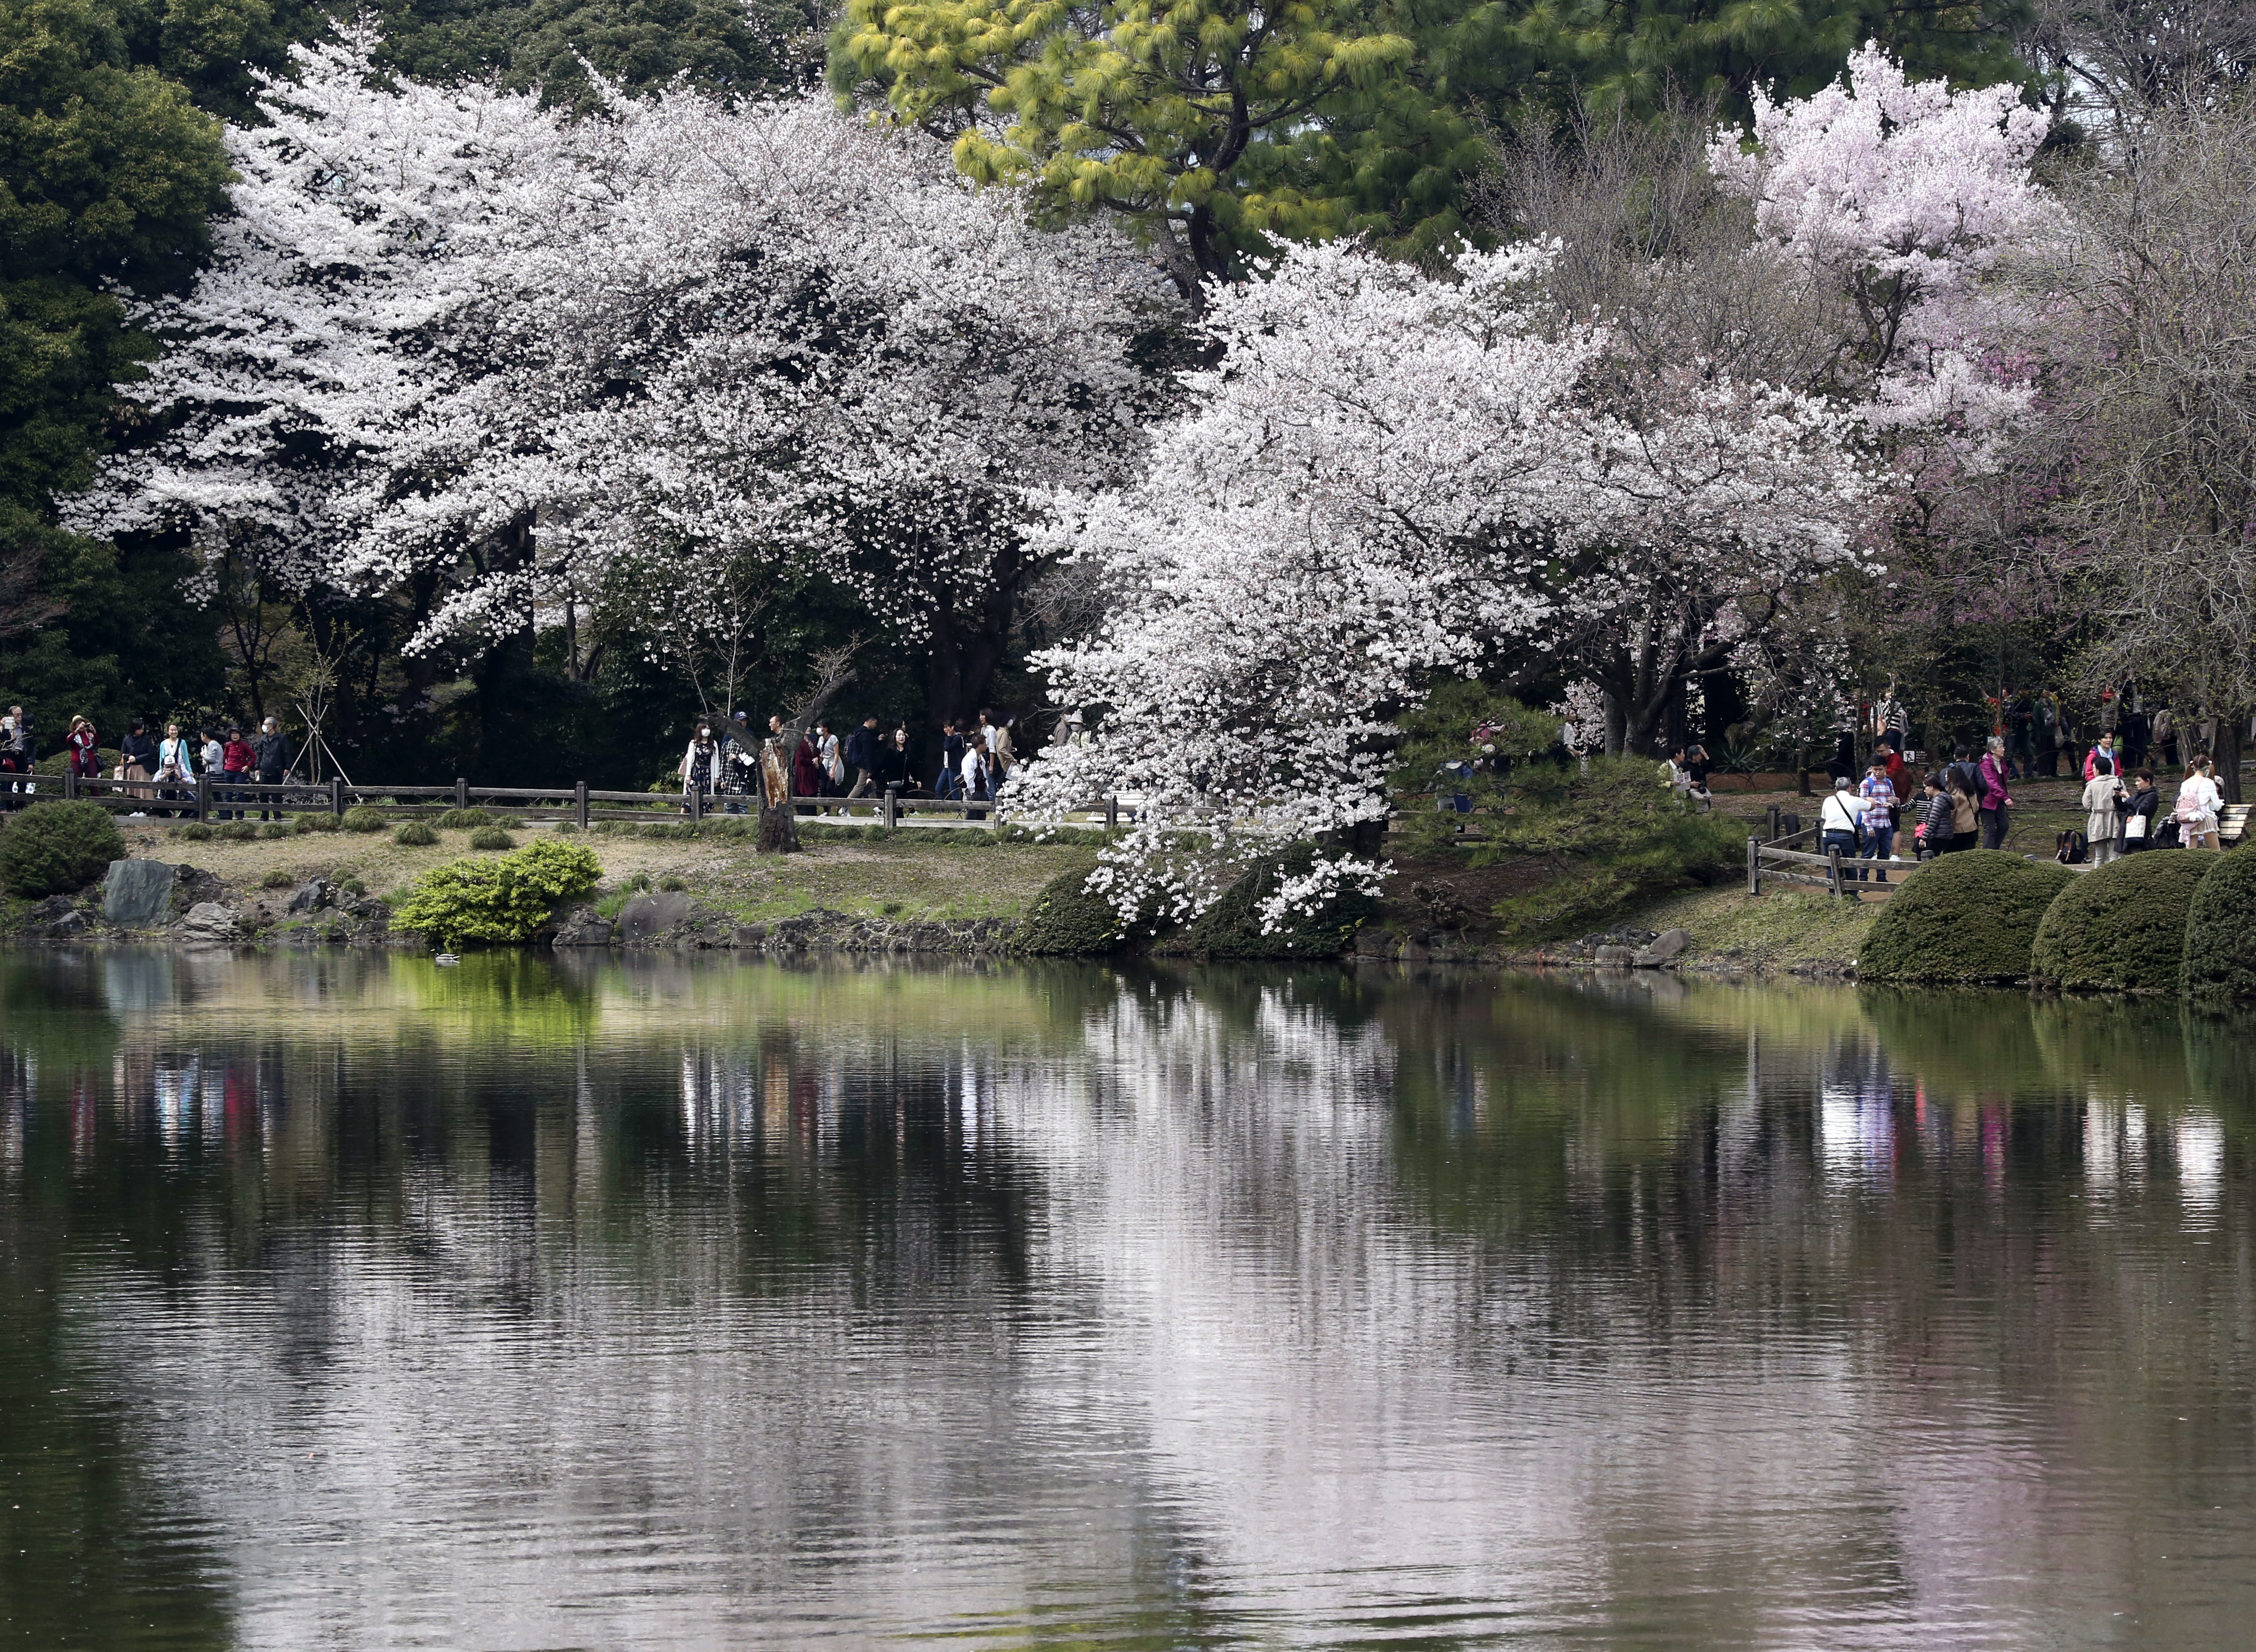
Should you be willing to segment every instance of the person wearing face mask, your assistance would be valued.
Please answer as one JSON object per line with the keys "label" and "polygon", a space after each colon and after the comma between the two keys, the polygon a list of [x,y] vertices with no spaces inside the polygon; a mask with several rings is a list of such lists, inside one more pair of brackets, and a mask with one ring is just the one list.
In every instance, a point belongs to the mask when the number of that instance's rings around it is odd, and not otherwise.
{"label": "person wearing face mask", "polygon": [[679,767],[684,796],[683,813],[693,813],[693,799],[711,797],[718,788],[721,780],[721,750],[713,735],[709,722],[701,719]]}

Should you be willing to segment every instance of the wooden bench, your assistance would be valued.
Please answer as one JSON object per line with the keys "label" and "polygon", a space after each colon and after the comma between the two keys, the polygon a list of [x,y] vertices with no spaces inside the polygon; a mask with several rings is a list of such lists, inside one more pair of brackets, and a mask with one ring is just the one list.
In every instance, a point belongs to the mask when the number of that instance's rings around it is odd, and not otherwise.
{"label": "wooden bench", "polygon": [[2252,808],[2256,805],[2244,804],[2226,804],[2219,810],[2219,845],[2230,846],[2239,842],[2247,832]]}

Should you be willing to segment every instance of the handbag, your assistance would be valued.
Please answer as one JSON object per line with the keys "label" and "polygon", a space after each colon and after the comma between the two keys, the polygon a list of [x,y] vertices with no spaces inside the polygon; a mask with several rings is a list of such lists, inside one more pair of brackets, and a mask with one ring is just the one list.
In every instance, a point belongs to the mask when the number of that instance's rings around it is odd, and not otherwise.
{"label": "handbag", "polygon": [[2142,813],[2132,813],[2125,822],[2124,835],[2126,841],[2140,841],[2147,838],[2149,818]]}

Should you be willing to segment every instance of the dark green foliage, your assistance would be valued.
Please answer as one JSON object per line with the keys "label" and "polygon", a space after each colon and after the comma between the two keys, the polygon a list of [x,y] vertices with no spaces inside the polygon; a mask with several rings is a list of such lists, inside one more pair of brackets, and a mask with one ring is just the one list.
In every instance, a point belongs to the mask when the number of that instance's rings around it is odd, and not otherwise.
{"label": "dark green foliage", "polygon": [[259,829],[259,836],[262,840],[273,841],[284,839],[292,835],[292,829],[286,823],[271,822],[263,823]]}
{"label": "dark green foliage", "polygon": [[268,871],[262,878],[259,884],[262,888],[274,890],[292,887],[294,882],[293,874],[285,870],[277,868]]}
{"label": "dark green foliage", "polygon": [[2256,852],[2243,845],[2219,858],[2211,851],[2192,851],[2216,862],[2198,886],[2188,910],[2180,985],[2188,995],[2203,998],[2256,998]]}
{"label": "dark green foliage", "polygon": [[296,815],[292,823],[293,830],[300,834],[327,833],[342,830],[342,823],[337,816],[326,813],[307,813]]}
{"label": "dark green foliage", "polygon": [[413,847],[433,846],[440,842],[438,834],[429,824],[419,820],[411,820],[398,826],[393,835],[393,840],[398,846]]}
{"label": "dark green foliage", "polygon": [[342,830],[351,832],[367,834],[382,831],[387,823],[385,816],[377,808],[367,805],[356,805],[346,811],[342,822]]}
{"label": "dark green foliage", "polygon": [[55,802],[36,803],[12,816],[0,830],[0,885],[14,896],[33,899],[78,890],[102,875],[110,861],[125,857],[123,837],[109,812],[93,802]]}
{"label": "dark green foliage", "polygon": [[2176,990],[2189,907],[2202,879],[2219,863],[2213,854],[2175,849],[2157,849],[2129,855],[2072,879],[2053,900],[2039,927],[2031,954],[2032,978],[2061,987],[2126,990]]}
{"label": "dark green foliage", "polygon": [[1862,980],[2019,981],[2030,976],[2032,947],[2045,911],[2076,875],[2053,861],[2029,861],[2004,851],[1978,850],[1948,855],[1919,868],[1882,908],[1856,963]]}
{"label": "dark green foliage", "polygon": [[659,880],[658,886],[659,890],[663,893],[685,893],[687,886],[685,881],[678,877],[667,876]]}
{"label": "dark green foliage", "polygon": [[506,830],[497,825],[485,825],[478,828],[471,833],[469,842],[471,849],[480,851],[508,851],[515,848],[515,840]]}
{"label": "dark green foliage", "polygon": [[1315,861],[1315,851],[1301,844],[1291,850],[1259,858],[1225,891],[1223,896],[1195,921],[1185,935],[1188,950],[1210,957],[1264,958],[1335,957],[1349,950],[1357,929],[1375,912],[1376,905],[1369,897],[1351,893],[1340,893],[1312,914],[1289,916],[1282,924],[1265,935],[1258,908],[1285,879],[1306,873]]}
{"label": "dark green foliage", "polygon": [[201,822],[188,822],[171,828],[171,836],[185,841],[200,842],[210,841],[215,835],[213,827]]}
{"label": "dark green foliage", "polygon": [[437,826],[443,830],[469,830],[492,823],[493,817],[489,811],[482,808],[449,808],[438,820]]}
{"label": "dark green foliage", "polygon": [[243,842],[255,841],[259,834],[256,823],[230,822],[214,828],[215,836],[222,841]]}
{"label": "dark green foliage", "polygon": [[1025,956],[1085,957],[1103,955],[1119,948],[1126,935],[1120,915],[1104,897],[1085,891],[1086,871],[1073,871],[1060,875],[1047,885],[1030,905],[1013,937],[1012,950]]}

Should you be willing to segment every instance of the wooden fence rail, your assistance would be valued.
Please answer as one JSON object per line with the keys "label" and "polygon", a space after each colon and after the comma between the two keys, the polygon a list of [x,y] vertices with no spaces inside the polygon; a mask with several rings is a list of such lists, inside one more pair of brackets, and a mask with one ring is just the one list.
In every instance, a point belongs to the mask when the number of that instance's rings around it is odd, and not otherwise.
{"label": "wooden fence rail", "polygon": [[[116,811],[202,822],[278,814],[323,813],[341,819],[352,808],[370,808],[391,820],[434,816],[459,808],[490,807],[511,820],[568,820],[583,830],[599,822],[652,822],[667,817],[697,820],[754,815],[759,805],[754,797],[595,789],[584,783],[544,787],[483,786],[460,779],[449,785],[350,785],[340,780],[269,783],[200,775],[190,781],[124,780],[65,775],[0,775],[0,801],[11,807],[45,800],[87,801]],[[891,790],[857,797],[793,795],[790,802],[802,817],[853,819],[893,828],[999,828],[1003,823],[994,802],[907,795]],[[1118,798],[1104,798],[1068,811],[1061,825],[1081,815],[1085,824],[1117,828],[1123,811]]]}

